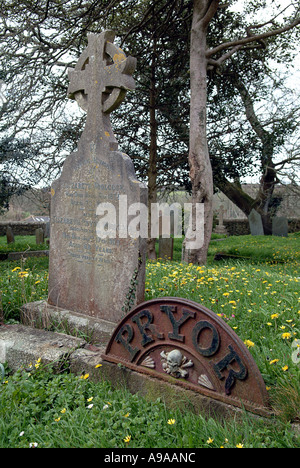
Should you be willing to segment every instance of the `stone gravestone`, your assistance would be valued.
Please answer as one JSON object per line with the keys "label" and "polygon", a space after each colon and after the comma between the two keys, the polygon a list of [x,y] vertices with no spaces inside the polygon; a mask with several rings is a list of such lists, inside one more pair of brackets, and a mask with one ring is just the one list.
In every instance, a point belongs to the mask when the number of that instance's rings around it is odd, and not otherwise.
{"label": "stone gravestone", "polygon": [[48,304],[112,322],[118,322],[126,311],[143,300],[144,294],[146,239],[129,234],[128,224],[135,221],[127,213],[127,209],[137,203],[147,204],[147,190],[143,184],[137,180],[131,159],[119,151],[110,123],[110,113],[120,105],[128,90],[133,90],[136,85],[132,76],[136,66],[136,59],[125,56],[124,52],[113,43],[115,35],[112,31],[106,31],[99,35],[91,33],[88,37],[88,45],[79,59],[75,69],[69,69],[69,97],[74,98],[87,113],[86,125],[78,145],[78,150],[70,155],[66,160],[60,178],[53,183],[51,191],[51,231]]}
{"label": "stone gravestone", "polygon": [[283,217],[274,217],[272,221],[272,235],[277,236],[284,237],[288,237],[288,223],[287,218]]}
{"label": "stone gravestone", "polygon": [[174,259],[173,258],[173,252],[174,240],[172,237],[166,238],[160,237],[159,240],[159,258],[170,260]]}
{"label": "stone gravestone", "polygon": [[174,236],[174,211],[170,211],[170,214],[162,214],[159,218],[159,250],[158,257],[164,259],[173,259],[173,254],[174,238],[170,236]]}
{"label": "stone gravestone", "polygon": [[49,240],[50,236],[50,222],[46,222],[45,229],[45,238],[48,238]]}
{"label": "stone gravestone", "polygon": [[36,239],[36,243],[37,245],[45,243],[44,242],[44,232],[43,228],[40,228],[36,229],[35,233]]}
{"label": "stone gravestone", "polygon": [[248,218],[250,229],[251,235],[255,236],[260,235],[264,235],[263,225],[262,222],[261,215],[254,209],[253,208]]}
{"label": "stone gravestone", "polygon": [[[256,363],[243,342],[227,324],[213,312],[196,302],[176,297],[165,297],[151,300],[143,303],[130,311],[117,326],[102,357],[101,374],[115,382],[122,379],[120,364],[135,372],[126,374],[126,385],[133,391],[155,392],[157,380],[165,381],[168,386],[167,393],[171,395],[173,402],[176,397],[175,388],[170,391],[170,384],[206,397],[205,406],[209,407],[208,400],[212,403],[214,410],[218,408],[216,401],[235,407],[241,407],[247,410],[264,416],[270,414],[269,400],[265,384]],[[146,378],[143,384],[138,382],[136,374],[154,378],[151,384]],[[186,399],[195,402],[195,395],[188,394]],[[182,393],[178,392],[179,399],[183,400]]]}
{"label": "stone gravestone", "polygon": [[228,235],[227,229],[226,228],[223,223],[224,219],[224,209],[223,205],[221,205],[219,210],[218,227],[217,225],[213,233]]}
{"label": "stone gravestone", "polygon": [[15,242],[14,236],[11,226],[7,226],[6,232],[7,244],[10,244]]}

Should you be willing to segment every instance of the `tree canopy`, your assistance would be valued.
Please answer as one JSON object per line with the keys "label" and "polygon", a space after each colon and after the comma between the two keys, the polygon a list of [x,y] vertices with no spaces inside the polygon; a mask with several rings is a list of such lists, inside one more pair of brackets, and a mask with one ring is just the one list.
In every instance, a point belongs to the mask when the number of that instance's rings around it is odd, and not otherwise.
{"label": "tree canopy", "polygon": [[[88,32],[101,32],[104,28],[116,30],[121,46],[139,60],[136,75],[137,88],[135,93],[128,94],[126,101],[113,117],[115,131],[121,148],[131,156],[140,177],[145,179],[153,177],[153,191],[164,188],[171,190],[179,186],[191,189],[188,164],[190,95],[190,37],[194,2],[190,0],[130,0],[126,1],[106,0],[95,1],[71,0],[0,0],[0,44],[1,56],[0,77],[6,84],[5,93],[8,101],[0,109],[0,151],[2,204],[14,190],[44,180],[46,184],[58,175],[65,157],[75,148],[84,124],[85,117],[67,98],[67,68],[74,64],[85,46]],[[271,159],[275,169],[281,168],[280,161],[292,162],[292,158],[285,154],[280,160],[273,159],[288,141],[298,122],[298,110],[292,98],[284,105],[274,98],[280,88],[286,97],[292,91],[284,89],[281,77],[276,76],[278,63],[291,70],[297,49],[299,13],[299,2],[292,1],[280,8],[282,2],[248,1],[244,11],[238,11],[239,1],[232,0],[226,3],[222,1],[210,21],[207,35],[208,93],[208,142],[214,175],[214,184],[231,193],[234,181],[253,172],[256,167],[261,176],[269,168],[270,160],[265,154],[266,146],[273,151]],[[257,14],[260,10],[268,20],[258,21]],[[251,105],[256,117],[256,126],[253,115],[249,119]],[[264,103],[263,112],[258,109]]]}

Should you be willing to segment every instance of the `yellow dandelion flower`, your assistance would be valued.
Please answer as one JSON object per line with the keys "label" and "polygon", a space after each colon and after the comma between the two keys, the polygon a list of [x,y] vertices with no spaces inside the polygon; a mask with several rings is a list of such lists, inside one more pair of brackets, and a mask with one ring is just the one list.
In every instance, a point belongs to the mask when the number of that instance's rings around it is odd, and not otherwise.
{"label": "yellow dandelion flower", "polygon": [[248,348],[254,347],[256,345],[250,340],[245,340],[244,343]]}
{"label": "yellow dandelion flower", "polygon": [[81,375],[81,377],[80,378],[85,380],[88,379],[89,375],[88,372],[87,374]]}
{"label": "yellow dandelion flower", "polygon": [[174,425],[175,423],[175,419],[169,419],[167,423],[170,425]]}
{"label": "yellow dandelion flower", "polygon": [[274,319],[279,317],[279,315],[280,314],[276,313],[271,315],[271,319]]}
{"label": "yellow dandelion flower", "polygon": [[25,278],[29,276],[29,273],[26,271],[20,271],[18,274],[19,277],[21,278]]}
{"label": "yellow dandelion flower", "polygon": [[129,443],[131,439],[131,437],[132,436],[128,435],[123,439],[125,443]]}

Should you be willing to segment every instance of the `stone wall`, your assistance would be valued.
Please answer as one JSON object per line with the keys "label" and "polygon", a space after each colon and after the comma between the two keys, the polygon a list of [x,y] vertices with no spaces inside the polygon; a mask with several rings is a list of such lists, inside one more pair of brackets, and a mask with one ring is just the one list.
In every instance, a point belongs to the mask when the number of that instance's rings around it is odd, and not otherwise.
{"label": "stone wall", "polygon": [[249,224],[247,219],[234,219],[228,220],[224,219],[223,223],[229,235],[231,236],[236,235],[234,236],[245,235],[250,234],[250,229]]}
{"label": "stone wall", "polygon": [[[223,223],[227,230],[230,236],[236,235],[237,236],[242,235],[246,235],[250,234],[250,229],[249,224],[247,219],[224,219]],[[288,220],[289,229],[289,233],[299,232],[300,230],[300,219],[299,219],[292,218]]]}
{"label": "stone wall", "polygon": [[11,222],[0,222],[0,236],[5,236],[6,232],[7,226],[11,226],[14,236],[19,235],[23,236],[28,235],[35,235],[35,230],[42,227],[45,233],[46,225],[46,223],[28,223],[13,221],[9,221]]}
{"label": "stone wall", "polygon": [[[0,222],[0,236],[5,236],[6,232],[7,226],[11,226],[13,231],[14,235],[35,235],[35,230],[42,227],[45,233],[46,223],[30,223],[18,222],[14,221],[12,222]],[[247,219],[225,219],[224,224],[230,236],[236,235],[237,236],[242,235],[246,235],[250,234],[250,229],[249,224]],[[300,231],[300,219],[292,218],[288,220],[289,228],[289,233],[298,232]]]}

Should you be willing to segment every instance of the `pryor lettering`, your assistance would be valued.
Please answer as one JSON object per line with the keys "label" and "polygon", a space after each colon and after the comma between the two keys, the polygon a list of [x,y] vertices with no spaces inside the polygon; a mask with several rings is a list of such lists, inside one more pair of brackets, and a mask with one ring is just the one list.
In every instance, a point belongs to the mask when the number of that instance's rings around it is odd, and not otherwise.
{"label": "pryor lettering", "polygon": [[[132,324],[126,323],[121,327],[115,339],[115,341],[123,346],[129,354],[132,363],[144,348],[156,340],[165,340],[166,334],[161,332],[158,327],[154,322],[154,316],[150,310],[145,309],[135,314],[131,319]],[[224,350],[225,353],[219,361],[211,363],[212,369],[219,380],[224,380],[224,370],[228,370],[224,388],[226,394],[230,395],[232,387],[234,386],[236,380],[244,380],[247,376],[247,368],[240,357],[231,344]],[[220,350],[221,338],[216,326],[207,320],[199,320],[194,325],[192,331],[192,342],[194,350],[202,357],[207,358],[211,358]],[[188,321],[195,320],[195,312],[182,308],[181,317],[179,314],[176,306],[161,305],[160,308],[161,313],[166,314],[169,319],[170,327],[170,331],[167,333],[167,338],[175,342],[185,343],[185,336],[183,332],[184,324]],[[137,340],[135,340],[135,347],[131,344],[136,335],[140,336],[139,346],[137,346]],[[202,334],[206,333],[206,347],[202,342]],[[232,369],[234,365],[236,370]]]}

